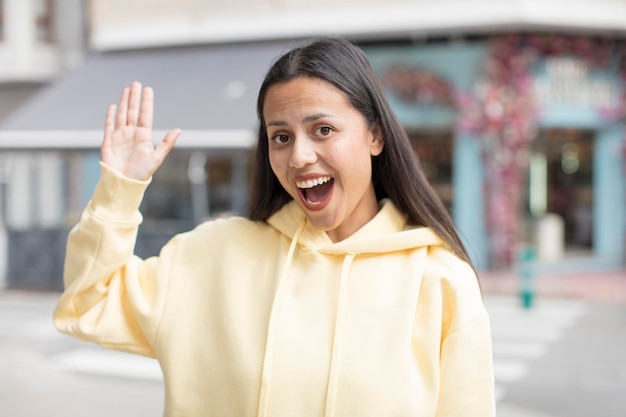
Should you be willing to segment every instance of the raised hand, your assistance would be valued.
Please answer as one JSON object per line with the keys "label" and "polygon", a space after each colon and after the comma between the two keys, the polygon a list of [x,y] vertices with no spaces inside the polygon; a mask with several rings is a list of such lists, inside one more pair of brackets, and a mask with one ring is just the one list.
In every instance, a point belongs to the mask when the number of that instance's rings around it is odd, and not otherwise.
{"label": "raised hand", "polygon": [[154,147],[152,135],[154,93],[150,87],[143,88],[139,82],[134,82],[131,87],[127,87],[123,91],[119,106],[111,105],[107,111],[104,136],[101,148],[101,158],[103,162],[113,169],[127,177],[138,180],[147,180],[154,174],[174,146],[181,133],[179,129],[170,130],[160,142]]}

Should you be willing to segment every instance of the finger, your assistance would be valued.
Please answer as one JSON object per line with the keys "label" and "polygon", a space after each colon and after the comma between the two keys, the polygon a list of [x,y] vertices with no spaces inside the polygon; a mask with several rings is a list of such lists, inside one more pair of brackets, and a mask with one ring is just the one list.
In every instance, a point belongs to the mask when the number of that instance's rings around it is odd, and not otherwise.
{"label": "finger", "polygon": [[115,119],[116,105],[113,104],[109,106],[107,112],[105,122],[104,134],[104,138],[103,143],[108,141],[112,135],[115,129]]}
{"label": "finger", "polygon": [[130,95],[128,101],[127,124],[133,126],[137,125],[139,114],[141,98],[141,92],[142,90],[140,82],[133,82],[130,89]]}
{"label": "finger", "polygon": [[139,117],[138,125],[142,127],[148,128],[152,128],[154,107],[154,96],[153,89],[147,86],[143,91],[142,96],[141,109]]}
{"label": "finger", "polygon": [[117,127],[125,126],[127,122],[127,117],[128,101],[130,90],[127,86],[123,90],[119,105],[117,114],[116,123]]}
{"label": "finger", "polygon": [[173,129],[168,132],[163,139],[155,148],[155,153],[158,161],[161,163],[173,148],[177,140],[182,133],[180,129]]}

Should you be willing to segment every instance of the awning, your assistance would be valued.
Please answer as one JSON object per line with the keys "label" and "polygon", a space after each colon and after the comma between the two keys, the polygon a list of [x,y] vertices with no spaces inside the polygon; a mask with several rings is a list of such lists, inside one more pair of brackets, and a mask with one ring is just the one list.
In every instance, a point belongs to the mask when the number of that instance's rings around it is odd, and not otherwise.
{"label": "awning", "polygon": [[296,42],[276,42],[214,45],[99,53],[90,54],[81,66],[57,80],[4,119],[0,125],[0,149],[33,148],[83,148],[100,147],[106,109],[111,104],[117,104],[123,88],[136,80],[155,89],[155,139],[160,139],[160,134],[172,128],[180,128],[184,131],[177,147],[232,147],[236,148],[252,146],[257,125],[256,108],[256,97],[263,78],[273,61],[293,46]]}

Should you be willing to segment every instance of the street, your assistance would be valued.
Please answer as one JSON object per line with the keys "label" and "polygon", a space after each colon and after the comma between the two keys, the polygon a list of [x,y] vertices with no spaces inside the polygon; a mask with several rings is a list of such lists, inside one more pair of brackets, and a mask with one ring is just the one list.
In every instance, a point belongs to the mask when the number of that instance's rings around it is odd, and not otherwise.
{"label": "street", "polygon": [[[621,303],[605,303],[574,298],[539,297],[530,309],[522,309],[517,297],[504,294],[485,294],[485,303],[490,313],[492,324],[498,417],[623,417],[626,412],[626,305]],[[53,328],[51,321],[52,310],[59,294],[52,292],[3,291],[0,297],[0,416],[23,417],[60,417],[161,416],[163,408],[163,389],[160,370],[155,360],[112,351],[62,335]]]}
{"label": "street", "polygon": [[520,309],[518,300],[512,297],[486,297],[486,303],[491,316],[494,347],[494,363],[496,382],[498,417],[622,417],[626,415],[626,362],[623,357],[626,350],[626,304],[604,304],[579,300],[563,299],[539,299],[536,306],[528,310]]}
{"label": "street", "polygon": [[51,314],[59,293],[10,292],[0,293],[0,407],[0,417],[62,417],[161,416],[163,408],[162,385],[156,362],[142,357],[113,352],[60,334],[52,325]]}

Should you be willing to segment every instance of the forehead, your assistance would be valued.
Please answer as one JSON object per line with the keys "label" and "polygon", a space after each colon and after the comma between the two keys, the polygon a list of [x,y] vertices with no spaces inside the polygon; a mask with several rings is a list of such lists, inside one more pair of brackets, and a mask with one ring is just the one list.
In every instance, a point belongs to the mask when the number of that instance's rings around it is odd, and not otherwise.
{"label": "forehead", "polygon": [[302,76],[286,81],[279,82],[269,87],[265,96],[263,104],[263,113],[286,110],[298,106],[348,106],[352,107],[345,93],[329,82],[319,78]]}

